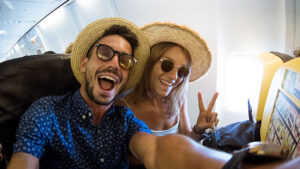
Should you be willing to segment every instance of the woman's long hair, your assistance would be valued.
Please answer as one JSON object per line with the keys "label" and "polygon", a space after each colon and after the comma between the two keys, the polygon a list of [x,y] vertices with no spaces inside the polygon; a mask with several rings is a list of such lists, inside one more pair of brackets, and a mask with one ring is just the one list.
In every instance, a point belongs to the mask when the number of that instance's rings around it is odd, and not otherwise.
{"label": "woman's long hair", "polygon": [[[132,97],[129,98],[132,99],[133,104],[135,104],[147,99],[150,100],[155,97],[155,92],[153,87],[150,82],[150,76],[152,72],[154,64],[159,61],[159,60],[166,51],[173,47],[178,46],[181,48],[187,58],[188,62],[188,66],[190,66],[191,62],[191,58],[187,50],[183,47],[175,43],[169,42],[163,42],[155,45],[151,47],[151,51],[144,70],[143,75],[140,81],[137,85],[132,92]],[[182,104],[181,100],[182,101],[184,94],[186,94],[188,85],[187,86],[189,79],[190,74],[186,77],[174,88],[172,90],[168,96],[164,98],[164,101],[168,103],[168,109],[167,109],[169,116],[170,117],[180,111],[181,106]]]}

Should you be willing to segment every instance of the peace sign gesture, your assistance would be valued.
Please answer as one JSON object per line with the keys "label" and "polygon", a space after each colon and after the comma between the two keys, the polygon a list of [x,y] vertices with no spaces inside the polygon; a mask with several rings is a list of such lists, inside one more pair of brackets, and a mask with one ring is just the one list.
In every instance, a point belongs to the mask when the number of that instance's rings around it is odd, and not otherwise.
{"label": "peace sign gesture", "polygon": [[216,112],[212,112],[214,105],[218,96],[218,92],[215,93],[208,106],[207,109],[205,109],[201,93],[199,91],[198,93],[198,100],[199,110],[199,114],[196,125],[194,127],[194,131],[195,129],[196,133],[201,133],[205,131],[205,129],[210,128],[214,129],[214,127],[218,124],[219,120],[217,117],[218,113]]}

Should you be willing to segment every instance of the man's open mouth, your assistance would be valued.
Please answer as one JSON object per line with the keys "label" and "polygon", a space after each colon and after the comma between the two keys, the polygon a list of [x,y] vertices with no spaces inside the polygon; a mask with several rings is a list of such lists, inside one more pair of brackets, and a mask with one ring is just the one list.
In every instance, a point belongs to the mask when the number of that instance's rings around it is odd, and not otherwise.
{"label": "man's open mouth", "polygon": [[110,76],[107,76],[103,75],[105,76],[101,76],[98,78],[98,82],[100,87],[101,88],[105,90],[109,90],[113,89],[115,84],[117,81],[116,79]]}

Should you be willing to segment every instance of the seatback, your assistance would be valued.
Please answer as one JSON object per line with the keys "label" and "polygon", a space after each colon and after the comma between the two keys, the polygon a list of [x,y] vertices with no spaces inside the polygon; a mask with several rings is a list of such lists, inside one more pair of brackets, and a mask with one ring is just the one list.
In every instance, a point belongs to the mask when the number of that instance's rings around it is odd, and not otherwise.
{"label": "seatback", "polygon": [[[69,55],[57,54],[50,54],[46,55],[39,55],[27,56],[10,60],[0,63],[0,142],[3,146],[2,154],[3,154],[8,162],[12,154],[12,150],[15,139],[15,135],[18,125],[20,117],[31,104],[40,97],[51,95],[61,95],[68,92],[76,90],[80,86],[73,75],[71,68]],[[6,164],[3,164],[4,159],[0,165],[0,168],[4,168]]]}
{"label": "seatback", "polygon": [[267,98],[270,86],[275,73],[281,65],[288,61],[292,59],[292,57],[288,55],[282,53],[276,52],[267,52],[260,55],[259,54],[259,58],[263,66],[263,74],[261,84],[259,99],[259,101],[256,112],[256,119],[259,123],[261,122],[264,110],[265,103]]}
{"label": "seatback", "polygon": [[300,155],[300,57],[291,60],[283,64],[277,71],[272,81],[268,95],[265,107],[263,114],[262,123],[260,131],[261,139],[263,141],[284,145],[289,149],[289,157],[294,158]]}

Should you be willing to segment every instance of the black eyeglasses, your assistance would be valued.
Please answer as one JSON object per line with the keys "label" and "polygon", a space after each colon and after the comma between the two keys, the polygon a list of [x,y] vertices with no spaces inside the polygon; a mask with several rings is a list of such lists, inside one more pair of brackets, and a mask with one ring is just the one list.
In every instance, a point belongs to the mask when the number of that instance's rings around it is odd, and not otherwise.
{"label": "black eyeglasses", "polygon": [[126,70],[129,70],[134,67],[134,66],[137,62],[137,60],[131,55],[124,53],[122,53],[118,51],[116,51],[111,47],[107,45],[103,44],[96,44],[97,50],[96,49],[97,56],[100,60],[104,61],[108,61],[112,59],[115,54],[118,54],[118,58],[120,67]]}
{"label": "black eyeglasses", "polygon": [[169,71],[173,70],[174,67],[177,67],[178,71],[178,73],[177,71],[179,77],[182,78],[188,77],[187,76],[189,73],[189,68],[186,66],[180,66],[182,67],[175,65],[173,61],[168,59],[160,59],[161,65],[161,69],[165,72],[171,72]]}

